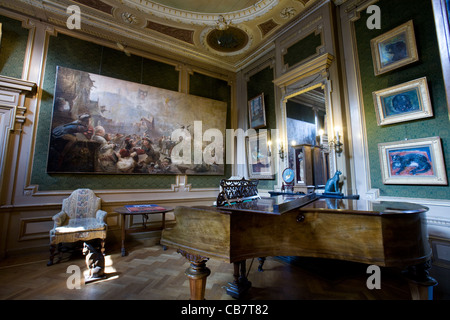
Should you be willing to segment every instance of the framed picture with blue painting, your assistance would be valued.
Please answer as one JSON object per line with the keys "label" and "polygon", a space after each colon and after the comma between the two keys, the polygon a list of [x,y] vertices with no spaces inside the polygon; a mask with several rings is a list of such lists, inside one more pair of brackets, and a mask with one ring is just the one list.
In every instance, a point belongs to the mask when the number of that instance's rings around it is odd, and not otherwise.
{"label": "framed picture with blue painting", "polygon": [[249,112],[249,116],[250,128],[257,129],[261,128],[266,126],[265,108],[264,99],[264,93],[262,93],[257,96],[253,98],[248,101]]}
{"label": "framed picture with blue painting", "polygon": [[381,90],[373,92],[374,102],[378,126],[401,122],[425,118],[433,116],[433,112],[427,83],[427,78],[425,77],[414,80]]}
{"label": "framed picture with blue painting", "polygon": [[376,76],[393,70],[417,61],[419,60],[416,43],[414,31],[413,21],[411,20],[371,40],[371,46],[374,68],[374,72]]}
{"label": "framed picture with blue painting", "polygon": [[270,139],[270,134],[268,130],[264,129],[261,129],[257,132],[254,130],[254,133],[250,133],[246,138],[247,157],[248,173],[248,177],[252,179],[274,179],[274,160],[272,154]]}
{"label": "framed picture with blue painting", "polygon": [[446,167],[445,167],[440,136],[425,138],[384,143],[378,144],[383,184],[404,184],[427,185],[447,185]]}

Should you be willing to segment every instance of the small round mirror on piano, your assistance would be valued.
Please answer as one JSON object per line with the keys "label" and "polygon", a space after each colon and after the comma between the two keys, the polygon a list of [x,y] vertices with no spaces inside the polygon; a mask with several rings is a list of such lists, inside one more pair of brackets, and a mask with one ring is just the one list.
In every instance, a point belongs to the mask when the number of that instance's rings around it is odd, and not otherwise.
{"label": "small round mirror on piano", "polygon": [[282,191],[293,191],[294,182],[295,174],[294,170],[290,168],[285,168],[282,174],[283,183],[282,186]]}

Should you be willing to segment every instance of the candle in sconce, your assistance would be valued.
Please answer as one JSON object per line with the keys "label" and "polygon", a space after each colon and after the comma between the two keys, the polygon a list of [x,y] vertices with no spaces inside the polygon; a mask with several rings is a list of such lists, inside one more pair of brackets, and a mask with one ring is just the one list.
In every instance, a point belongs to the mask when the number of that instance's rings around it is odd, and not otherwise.
{"label": "candle in sconce", "polygon": [[336,126],[335,128],[336,138],[336,143],[339,144],[340,140],[340,139],[339,135],[340,137],[339,131],[340,133],[340,127]]}
{"label": "candle in sconce", "polygon": [[278,149],[282,150],[283,148],[282,141],[279,137],[277,140],[277,145]]}
{"label": "candle in sconce", "polygon": [[280,157],[284,162],[284,149],[283,145],[282,140],[278,138],[277,141],[277,146],[279,151],[278,152],[280,156]]}
{"label": "candle in sconce", "polygon": [[267,142],[268,151],[268,155],[271,156],[272,152],[272,142],[273,141],[269,140]]}

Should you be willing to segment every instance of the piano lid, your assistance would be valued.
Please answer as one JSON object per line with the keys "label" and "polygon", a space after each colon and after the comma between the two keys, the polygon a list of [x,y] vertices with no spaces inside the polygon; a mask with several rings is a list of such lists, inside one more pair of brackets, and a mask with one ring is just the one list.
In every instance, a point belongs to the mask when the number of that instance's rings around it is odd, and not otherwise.
{"label": "piano lid", "polygon": [[305,195],[281,195],[268,198],[263,198],[250,201],[242,202],[219,208],[222,210],[234,212],[250,212],[255,213],[280,215],[291,210],[298,209],[302,211],[321,212],[339,212],[349,214],[379,215],[406,214],[416,214],[428,211],[428,207],[412,203],[393,202],[383,201],[379,202],[366,200],[342,199],[327,198],[317,194],[313,193]]}
{"label": "piano lid", "polygon": [[320,198],[314,193],[305,195],[281,195],[273,197],[267,198],[262,198],[250,201],[246,201],[219,208],[222,210],[231,211],[249,212],[267,214],[281,214],[290,211],[290,210],[302,207]]}
{"label": "piano lid", "polygon": [[348,214],[369,215],[385,215],[408,214],[419,214],[428,211],[428,208],[422,205],[412,203],[402,202],[380,201],[363,200],[341,199],[326,198],[320,197],[321,198],[298,209],[301,211],[316,212],[339,212]]}

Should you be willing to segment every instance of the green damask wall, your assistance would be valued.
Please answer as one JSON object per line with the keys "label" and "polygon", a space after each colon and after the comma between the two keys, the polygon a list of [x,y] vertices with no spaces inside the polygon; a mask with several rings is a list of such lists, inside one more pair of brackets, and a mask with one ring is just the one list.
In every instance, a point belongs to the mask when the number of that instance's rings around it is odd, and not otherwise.
{"label": "green damask wall", "polygon": [[[71,190],[81,187],[96,189],[163,189],[170,188],[175,182],[175,175],[142,175],[136,174],[128,175],[66,174],[48,174],[46,170],[47,156],[53,105],[53,96],[57,66],[61,66],[148,85],[170,90],[178,91],[179,73],[174,66],[133,55],[127,57],[123,52],[61,34],[50,38],[43,85],[43,92],[40,106],[31,181],[32,185],[39,185],[39,190]],[[193,94],[229,102],[229,87],[224,83],[212,78],[206,77]],[[202,177],[189,177],[188,182],[192,183],[193,187],[217,187],[223,176]],[[198,76],[194,75],[192,83],[195,83]],[[227,90],[227,95],[223,94]]]}
{"label": "green damask wall", "polygon": [[[266,127],[260,129],[266,129],[270,132],[271,129],[277,129],[275,107],[275,103],[274,88],[273,79],[274,81],[273,68],[267,67],[252,76],[251,76],[247,84],[247,97],[250,99],[264,92],[264,99],[266,115]],[[265,190],[273,190],[277,180],[260,180],[258,187],[258,189]]]}
{"label": "green damask wall", "polygon": [[11,19],[4,16],[0,16],[0,23],[2,23],[2,33],[0,49],[0,74],[6,76],[21,79],[25,54],[27,45],[29,31],[21,27],[22,22]]}
{"label": "green damask wall", "polygon": [[[441,136],[448,174],[450,161],[450,126],[439,54],[431,1],[418,0],[404,1],[381,0],[375,4],[381,8],[381,30],[369,30],[366,25],[368,15],[363,11],[359,20],[355,22],[355,30],[361,79],[369,155],[371,184],[372,188],[379,188],[381,196],[391,196],[421,198],[450,199],[450,186],[385,185],[382,183],[380,162],[378,152],[378,143],[437,136]],[[372,92],[425,76],[427,77],[434,114],[432,118],[412,121],[383,126],[377,125]],[[374,76],[370,40],[410,20],[413,19],[415,33],[420,61],[378,76]]]}
{"label": "green damask wall", "polygon": [[290,118],[315,124],[315,114],[313,108],[288,100],[286,103],[286,114],[287,118]]}
{"label": "green damask wall", "polygon": [[316,54],[317,52],[317,48],[322,45],[322,41],[321,34],[313,32],[302,39],[295,43],[291,46],[287,48],[287,52],[283,57],[284,63],[291,67],[300,62]]}

